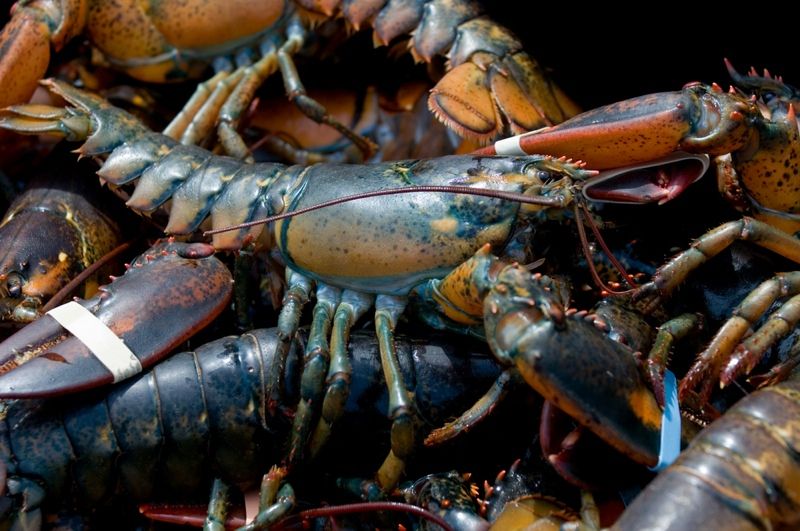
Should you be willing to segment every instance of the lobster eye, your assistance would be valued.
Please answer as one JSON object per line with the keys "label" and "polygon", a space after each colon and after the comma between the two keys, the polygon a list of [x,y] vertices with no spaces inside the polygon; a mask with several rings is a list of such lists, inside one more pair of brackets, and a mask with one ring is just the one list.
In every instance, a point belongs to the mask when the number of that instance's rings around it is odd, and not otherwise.
{"label": "lobster eye", "polygon": [[6,282],[6,288],[10,296],[16,298],[20,298],[22,294],[22,288],[24,283],[24,279],[19,273],[13,272],[8,275]]}
{"label": "lobster eye", "polygon": [[550,181],[553,177],[552,172],[541,168],[541,166],[535,163],[531,163],[526,166],[523,171],[524,173],[533,177],[537,179],[543,183]]}

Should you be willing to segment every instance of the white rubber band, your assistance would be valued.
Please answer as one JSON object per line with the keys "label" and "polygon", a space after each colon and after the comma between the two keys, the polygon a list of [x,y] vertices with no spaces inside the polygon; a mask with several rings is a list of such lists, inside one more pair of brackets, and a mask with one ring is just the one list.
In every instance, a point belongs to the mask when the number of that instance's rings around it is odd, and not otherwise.
{"label": "white rubber band", "polygon": [[142,366],[139,360],[120,338],[92,313],[76,302],[72,301],[51,310],[46,314],[53,318],[63,327],[70,332],[87,347],[102,364],[112,373],[115,383],[142,372]]}
{"label": "white rubber band", "polygon": [[517,135],[509,138],[501,139],[494,144],[496,155],[519,156],[523,156],[527,154],[522,149],[520,145],[520,138],[524,135]]}
{"label": "white rubber band", "polygon": [[258,491],[251,490],[244,493],[245,517],[245,521],[246,525],[252,523],[259,511],[260,495]]}

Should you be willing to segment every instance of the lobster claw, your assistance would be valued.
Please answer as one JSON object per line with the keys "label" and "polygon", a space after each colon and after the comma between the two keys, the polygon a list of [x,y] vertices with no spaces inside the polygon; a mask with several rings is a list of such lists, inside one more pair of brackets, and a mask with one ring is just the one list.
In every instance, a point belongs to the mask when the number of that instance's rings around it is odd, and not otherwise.
{"label": "lobster claw", "polygon": [[484,322],[487,340],[492,350],[500,360],[515,365],[529,385],[563,411],[588,428],[606,442],[638,463],[653,467],[658,460],[662,412],[640,373],[633,352],[623,345],[612,340],[584,313],[567,313],[552,297],[547,287],[521,267],[507,267],[498,274],[491,291],[484,301]]}
{"label": "lobster claw", "polygon": [[[61,306],[25,327],[0,344],[0,398],[28,398],[57,396],[100,386],[124,379],[162,359],[166,354],[216,317],[225,307],[232,293],[232,277],[226,266],[213,255],[213,246],[165,241],[155,245],[133,262],[126,273],[101,288],[98,294],[92,298]],[[83,341],[91,342],[104,335],[116,336],[128,350],[124,363],[117,359],[108,362],[108,354],[94,353]],[[84,313],[77,306],[84,308],[96,318],[88,335],[80,339],[71,333],[66,333],[60,322],[75,321],[73,312]],[[59,322],[51,315],[60,309]],[[100,351],[115,349],[106,343]],[[71,308],[64,317],[66,306]],[[112,336],[109,343],[117,343]]]}
{"label": "lobster claw", "polygon": [[[756,102],[735,92],[724,92],[719,86],[694,83],[686,86],[680,91],[651,94],[622,101],[587,111],[555,126],[541,129],[499,141],[476,152],[485,155],[505,155],[535,153],[582,160],[592,169],[605,170],[661,161],[665,157],[672,157],[676,151],[714,156],[753,148],[758,141],[757,125],[762,118]],[[691,162],[687,168],[661,172],[653,179],[654,172],[648,169],[649,178],[627,171],[612,180],[623,188],[637,188],[624,183],[649,181],[665,192],[653,194],[651,185],[643,193],[661,202],[668,195],[672,197],[698,177],[694,172],[703,170],[703,166]],[[616,197],[612,201],[631,202],[625,197]],[[648,202],[636,198],[633,202]]]}
{"label": "lobster claw", "polygon": [[705,154],[694,154],[679,151],[655,160],[623,167],[599,171],[597,175],[586,180],[581,189],[583,196],[590,201],[607,203],[640,204],[655,202],[662,204],[675,198],[705,174],[710,165],[710,157]]}

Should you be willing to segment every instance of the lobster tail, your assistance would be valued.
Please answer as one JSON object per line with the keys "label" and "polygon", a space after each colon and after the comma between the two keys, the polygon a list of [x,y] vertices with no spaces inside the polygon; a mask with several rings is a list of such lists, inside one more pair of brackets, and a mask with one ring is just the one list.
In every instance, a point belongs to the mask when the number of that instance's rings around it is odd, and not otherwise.
{"label": "lobster tail", "polygon": [[578,108],[545,74],[537,62],[523,50],[515,36],[486,17],[478,17],[460,26],[453,46],[447,55],[452,68],[432,90],[429,100],[429,107],[442,122],[464,136],[487,141],[508,131],[516,134],[559,123],[579,112]]}
{"label": "lobster tail", "polygon": [[749,395],[741,400],[720,418],[699,434],[675,462],[652,481],[626,510],[612,529],[618,531],[633,529],[651,529],[655,530],[700,528],[709,529],[796,529],[800,520],[798,488],[798,452],[800,448],[800,438],[793,427],[800,412],[798,380],[793,380]]}

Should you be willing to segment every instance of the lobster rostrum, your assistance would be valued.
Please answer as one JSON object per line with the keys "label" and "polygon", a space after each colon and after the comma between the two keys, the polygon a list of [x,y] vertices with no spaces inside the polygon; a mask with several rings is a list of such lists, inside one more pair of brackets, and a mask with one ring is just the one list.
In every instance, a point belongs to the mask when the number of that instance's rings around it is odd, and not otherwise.
{"label": "lobster rostrum", "polygon": [[[688,251],[677,255],[655,273],[652,281],[640,287],[635,296],[653,305],[676,289],[690,272],[738,240],[748,240],[800,264],[800,242],[793,236],[800,228],[800,155],[800,135],[792,101],[796,101],[795,90],[777,78],[757,76],[754,72],[742,77],[727,63],[735,84],[758,94],[748,97],[733,88],[726,93],[718,85],[688,84],[682,91],[642,96],[589,111],[555,127],[516,137],[513,149],[585,158],[589,166],[598,169],[651,162],[679,151],[715,155],[720,192],[748,216],[724,224],[699,237]],[[755,334],[743,342],[746,333],[776,300],[798,294],[796,272],[778,275],[758,288],[734,311],[734,317],[724,325],[680,384],[680,396],[698,407],[706,402],[718,377],[725,386],[741,374],[751,371],[767,348],[799,322],[792,298]],[[628,202],[667,201],[684,190],[698,175],[684,172],[681,166],[639,174],[628,172],[618,179],[612,173],[581,189],[588,198],[603,201]],[[481,153],[505,152],[506,147],[497,144]]]}
{"label": "lobster rostrum", "polygon": [[65,330],[64,319],[48,314],[29,324],[0,344],[0,394],[3,398],[26,397],[40,397],[71,393],[121,380],[153,364],[220,314],[229,301],[232,290],[232,278],[226,266],[213,255],[214,251],[210,245],[201,243],[188,244],[165,240],[156,244],[130,264],[125,274],[100,287],[97,294],[92,298],[71,303],[83,307],[123,342],[128,349],[124,371],[116,372],[117,363],[109,363],[96,346],[87,346],[86,339]]}
{"label": "lobster rostrum", "polygon": [[428,104],[437,116],[457,133],[483,139],[557,123],[576,112],[576,108],[548,78],[511,32],[487,17],[479,2],[472,0],[434,0],[405,3],[383,1],[325,2],[276,0],[221,2],[186,2],[171,0],[146,7],[138,2],[110,3],[97,0],[23,0],[14,5],[11,19],[0,36],[0,45],[5,50],[0,66],[0,76],[4,81],[0,106],[26,102],[48,67],[51,46],[57,51],[76,35],[86,34],[107,63],[142,81],[163,82],[198,77],[210,63],[218,73],[202,85],[166,133],[187,143],[202,141],[218,120],[219,137],[229,154],[242,158],[249,153],[235,127],[262,80],[280,68],[289,97],[310,117],[337,128],[368,154],[374,146],[326,113],[325,109],[306,94],[292,57],[303,48],[316,22],[341,16],[354,30],[371,24],[376,43],[387,45],[410,34],[409,49],[416,60],[430,62],[445,56],[449,71],[433,90]]}

